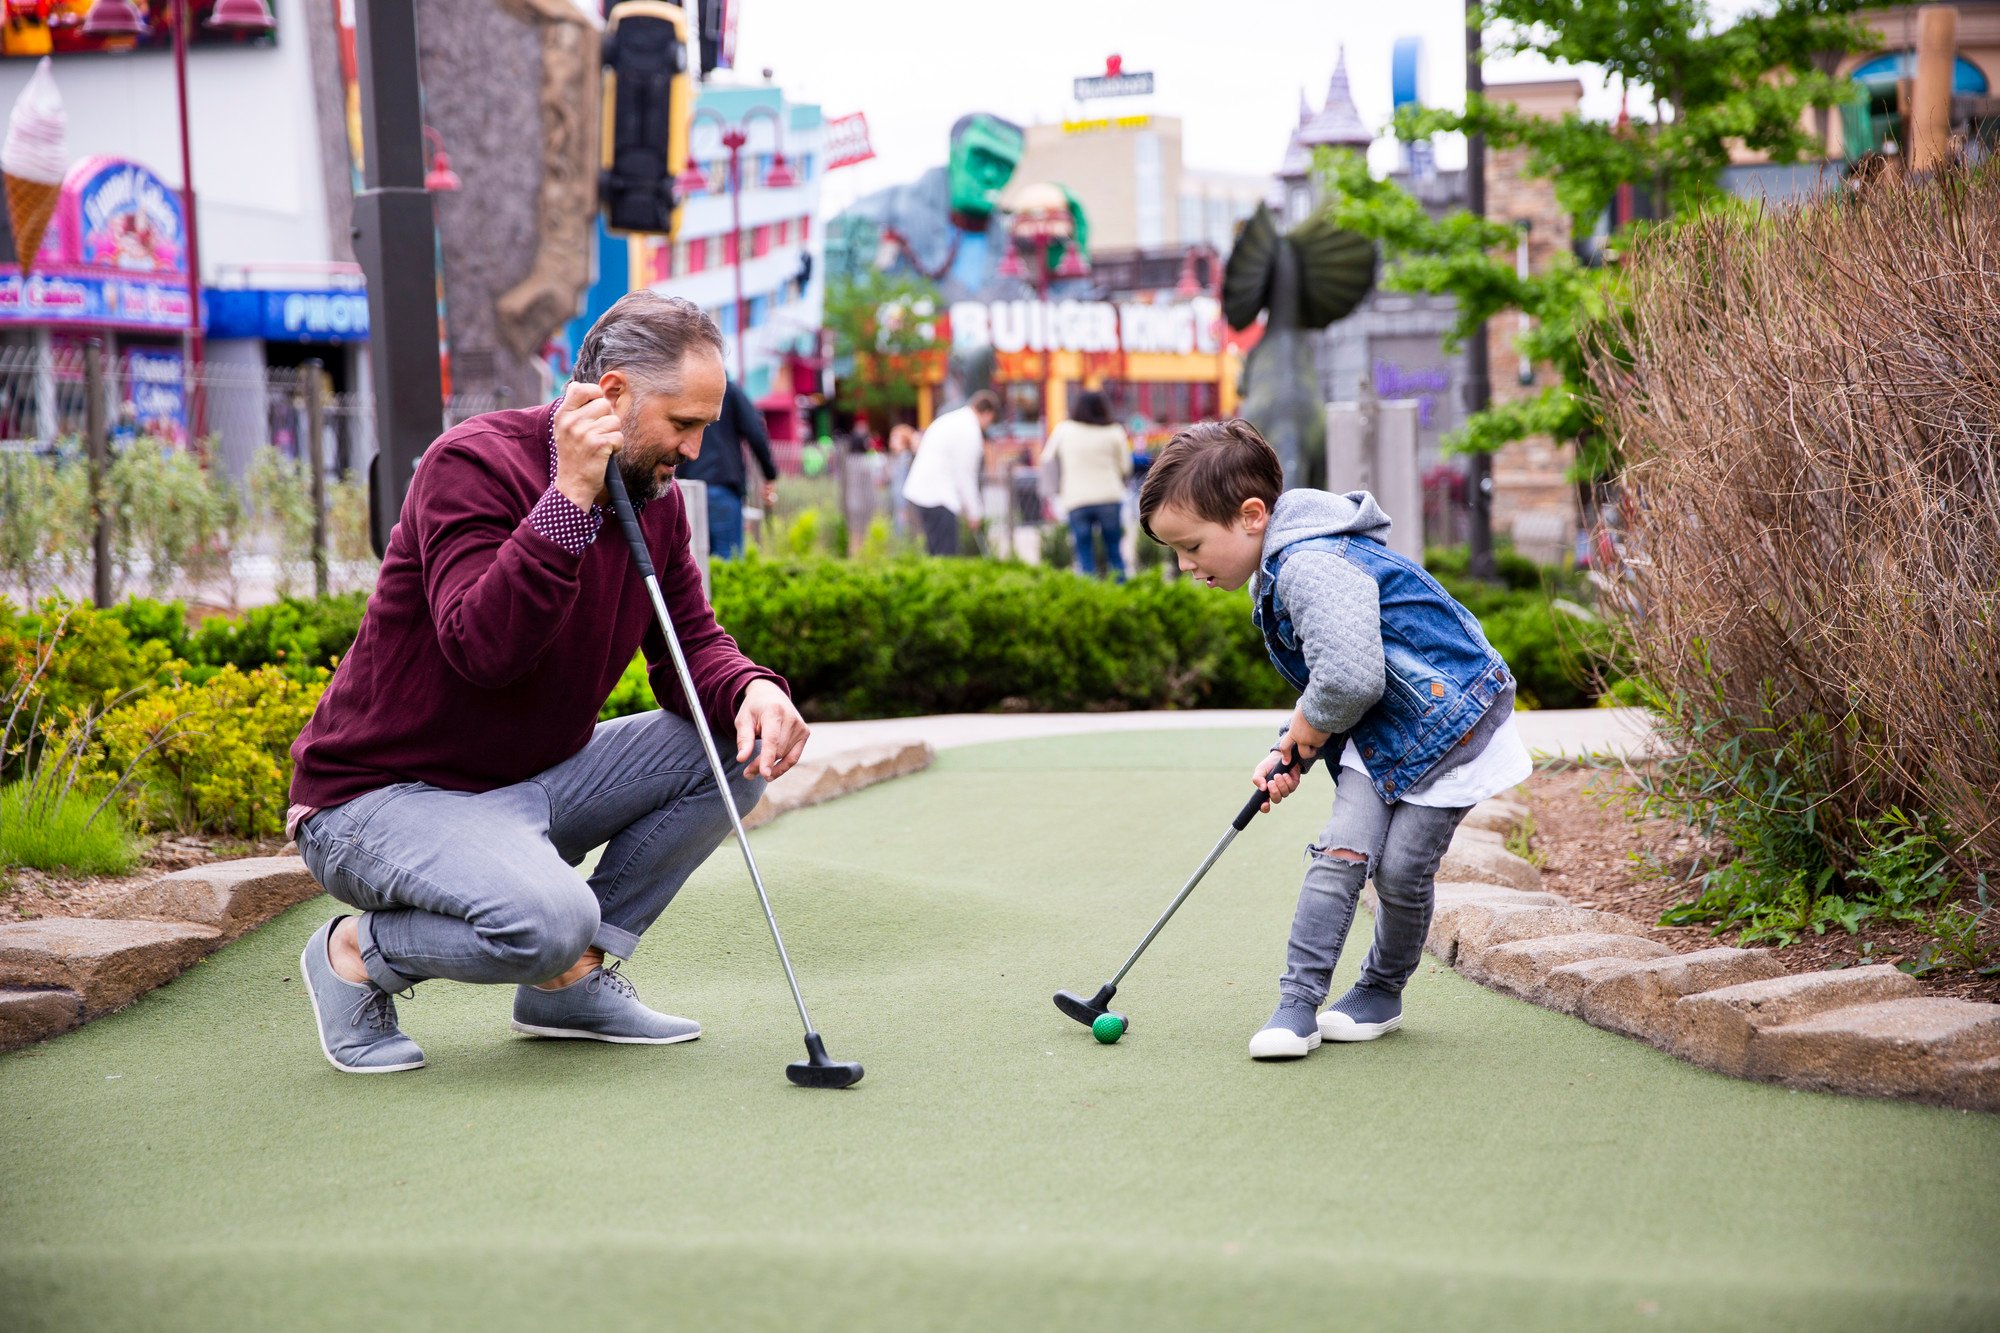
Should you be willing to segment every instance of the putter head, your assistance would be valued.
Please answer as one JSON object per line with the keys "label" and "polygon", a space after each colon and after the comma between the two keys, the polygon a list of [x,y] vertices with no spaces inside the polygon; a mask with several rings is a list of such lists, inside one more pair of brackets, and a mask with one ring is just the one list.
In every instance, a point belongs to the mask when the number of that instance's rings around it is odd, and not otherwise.
{"label": "putter head", "polygon": [[[1054,1003],[1062,1013],[1086,1027],[1091,1027],[1099,1016],[1113,1012],[1108,1009],[1108,1003],[1115,995],[1117,988],[1107,982],[1091,999],[1086,999],[1074,991],[1062,990],[1055,994]],[[1129,1027],[1129,1022],[1122,1014],[1117,1016]]]}
{"label": "putter head", "polygon": [[786,1070],[788,1079],[797,1086],[812,1088],[846,1088],[860,1081],[865,1070],[859,1062],[834,1062],[828,1057],[819,1034],[810,1032],[805,1039],[808,1059],[789,1063]]}

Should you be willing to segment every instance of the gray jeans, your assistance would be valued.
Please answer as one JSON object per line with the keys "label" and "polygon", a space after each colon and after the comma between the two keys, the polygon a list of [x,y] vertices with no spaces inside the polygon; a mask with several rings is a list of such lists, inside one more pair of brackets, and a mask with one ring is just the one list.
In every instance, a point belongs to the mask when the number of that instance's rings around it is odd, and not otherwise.
{"label": "gray jeans", "polygon": [[[523,782],[482,793],[450,791],[419,782],[397,783],[312,815],[297,830],[300,854],[319,883],[335,898],[360,910],[359,943],[370,977],[390,992],[433,978],[479,983],[535,983],[562,973],[590,946],[624,959],[692,873],[730,832],[729,820],[693,724],[663,710],[601,722],[583,751]],[[739,812],[748,813],[765,787],[732,760],[726,763]],[[606,850],[587,881],[572,868],[600,844]]]}
{"label": "gray jeans", "polygon": [[[1467,808],[1450,809],[1381,802],[1365,774],[1344,768],[1338,771],[1334,808],[1319,844],[1313,845],[1291,932],[1281,993],[1317,1006],[1324,1001],[1365,880],[1373,876],[1378,902],[1373,944],[1363,963],[1359,983],[1381,992],[1399,994],[1419,964],[1433,909],[1435,873]],[[1366,860],[1352,861],[1327,854],[1341,849],[1360,853]]]}

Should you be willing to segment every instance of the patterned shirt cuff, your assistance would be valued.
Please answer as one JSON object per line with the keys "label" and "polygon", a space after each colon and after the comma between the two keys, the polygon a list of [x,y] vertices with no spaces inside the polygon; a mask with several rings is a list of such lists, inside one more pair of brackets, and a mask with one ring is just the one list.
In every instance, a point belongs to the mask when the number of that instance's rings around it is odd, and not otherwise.
{"label": "patterned shirt cuff", "polygon": [[582,510],[555,486],[551,485],[530,512],[528,518],[532,529],[571,555],[581,555],[597,536],[603,521],[595,506],[588,512]]}

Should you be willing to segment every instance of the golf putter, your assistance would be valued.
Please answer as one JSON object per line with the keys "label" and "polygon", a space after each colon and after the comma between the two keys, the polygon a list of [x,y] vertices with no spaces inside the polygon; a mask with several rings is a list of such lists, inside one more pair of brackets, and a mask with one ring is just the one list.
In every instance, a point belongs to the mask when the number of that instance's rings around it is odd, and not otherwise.
{"label": "golf putter", "polygon": [[649,595],[719,791],[761,905],[803,1025],[808,1059],[787,1064],[787,1078],[797,1086],[817,1088],[846,1088],[858,1082],[865,1071],[860,1063],[831,1061],[809,1015],[730,788],[727,777],[659,585],[643,534],[614,457],[605,468],[605,484],[634,559]]}
{"label": "golf putter", "polygon": [[[1268,798],[1263,790],[1254,790],[1229,827],[1113,977],[1088,999],[1071,990],[1058,990],[1053,999],[1060,1012],[1089,1028],[1097,1039],[1107,1045],[1116,1042],[1130,1026],[1126,1015],[1107,1009],[1122,980],[1238,834],[1248,826]],[[1269,776],[1274,777],[1293,772],[1294,763],[1282,760]],[[1296,770],[1302,779],[1318,756],[1298,762]]]}

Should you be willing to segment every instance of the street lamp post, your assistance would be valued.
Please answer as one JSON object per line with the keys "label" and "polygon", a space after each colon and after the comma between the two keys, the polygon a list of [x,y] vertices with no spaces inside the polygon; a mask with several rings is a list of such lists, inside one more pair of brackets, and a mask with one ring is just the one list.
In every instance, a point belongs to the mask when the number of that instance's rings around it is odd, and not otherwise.
{"label": "street lamp post", "polygon": [[[747,383],[748,369],[745,335],[748,318],[747,302],[744,293],[743,270],[746,260],[741,221],[741,151],[748,143],[747,126],[754,117],[769,116],[774,128],[773,163],[764,180],[766,188],[787,188],[798,183],[784,156],[782,119],[775,107],[753,106],[734,124],[712,108],[697,108],[694,120],[712,119],[721,132],[721,143],[728,153],[728,187],[731,203],[732,235],[735,254],[733,277],[736,312],[735,329],[738,383]],[[691,162],[676,183],[677,193],[684,196],[705,191],[707,178]]]}

